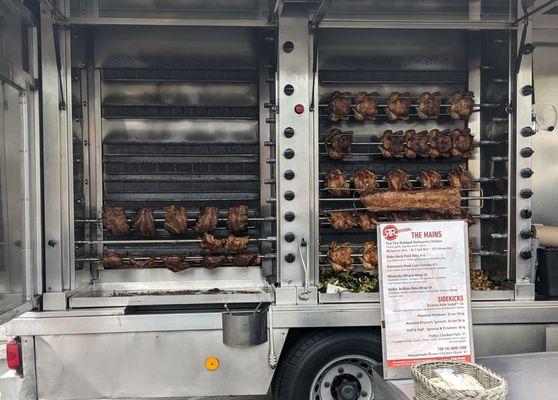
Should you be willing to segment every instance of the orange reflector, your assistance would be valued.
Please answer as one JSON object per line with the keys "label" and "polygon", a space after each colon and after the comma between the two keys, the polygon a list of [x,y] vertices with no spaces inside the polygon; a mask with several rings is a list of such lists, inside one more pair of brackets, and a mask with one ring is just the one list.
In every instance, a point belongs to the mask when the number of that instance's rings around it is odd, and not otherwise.
{"label": "orange reflector", "polygon": [[210,371],[214,371],[218,369],[219,365],[219,361],[217,358],[213,357],[208,357],[205,363],[206,368]]}

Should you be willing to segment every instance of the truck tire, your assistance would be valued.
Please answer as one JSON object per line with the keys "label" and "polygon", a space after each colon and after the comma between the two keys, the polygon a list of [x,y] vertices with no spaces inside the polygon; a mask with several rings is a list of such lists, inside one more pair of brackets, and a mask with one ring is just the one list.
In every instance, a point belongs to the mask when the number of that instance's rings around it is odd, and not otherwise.
{"label": "truck tire", "polygon": [[295,341],[281,359],[275,380],[274,400],[370,400],[374,398],[374,393],[372,379],[372,367],[382,361],[381,339],[379,331],[372,328],[367,329],[337,329],[316,331],[308,335],[304,335]]}

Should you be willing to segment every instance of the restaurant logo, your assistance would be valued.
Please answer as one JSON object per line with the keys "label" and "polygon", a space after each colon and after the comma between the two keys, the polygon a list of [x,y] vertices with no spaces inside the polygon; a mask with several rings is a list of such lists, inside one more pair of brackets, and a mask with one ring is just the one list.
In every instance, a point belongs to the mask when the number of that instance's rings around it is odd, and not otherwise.
{"label": "restaurant logo", "polygon": [[392,225],[388,225],[383,228],[383,229],[382,233],[385,239],[389,241],[395,240],[397,237],[399,232],[396,226]]}

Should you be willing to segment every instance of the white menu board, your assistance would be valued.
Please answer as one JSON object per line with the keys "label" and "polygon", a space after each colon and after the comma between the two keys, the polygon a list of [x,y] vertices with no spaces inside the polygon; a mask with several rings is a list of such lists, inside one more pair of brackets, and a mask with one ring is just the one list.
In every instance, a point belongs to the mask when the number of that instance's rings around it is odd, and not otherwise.
{"label": "white menu board", "polygon": [[410,378],[409,367],[419,361],[453,359],[472,361],[473,353],[470,297],[467,225],[463,220],[432,221],[383,223],[378,226],[379,271],[382,318],[382,329],[384,368],[384,378]]}

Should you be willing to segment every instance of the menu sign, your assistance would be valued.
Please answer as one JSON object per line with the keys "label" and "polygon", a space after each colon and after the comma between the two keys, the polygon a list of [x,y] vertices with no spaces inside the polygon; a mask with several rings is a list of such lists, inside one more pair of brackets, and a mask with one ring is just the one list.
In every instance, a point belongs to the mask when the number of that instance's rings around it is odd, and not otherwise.
{"label": "menu sign", "polygon": [[383,223],[378,226],[380,288],[381,296],[383,349],[384,355],[384,378],[409,378],[409,367],[419,361],[453,359],[472,361],[472,344],[469,289],[469,272],[467,227],[465,221],[447,220],[392,223]]}

